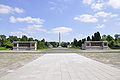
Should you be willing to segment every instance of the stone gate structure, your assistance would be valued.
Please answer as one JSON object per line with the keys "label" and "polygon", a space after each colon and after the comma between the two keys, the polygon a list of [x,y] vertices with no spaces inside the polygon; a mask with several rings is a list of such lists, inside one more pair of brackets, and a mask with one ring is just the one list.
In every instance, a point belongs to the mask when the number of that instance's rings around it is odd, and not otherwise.
{"label": "stone gate structure", "polygon": [[82,49],[85,50],[101,50],[108,49],[108,42],[106,41],[85,41],[83,45],[82,43]]}
{"label": "stone gate structure", "polygon": [[14,41],[13,44],[13,50],[37,50],[37,42],[35,41]]}

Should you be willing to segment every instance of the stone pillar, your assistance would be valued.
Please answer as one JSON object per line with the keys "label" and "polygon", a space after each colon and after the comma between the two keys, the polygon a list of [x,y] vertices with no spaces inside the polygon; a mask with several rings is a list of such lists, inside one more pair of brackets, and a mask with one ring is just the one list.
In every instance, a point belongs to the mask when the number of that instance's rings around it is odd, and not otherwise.
{"label": "stone pillar", "polygon": [[89,46],[91,46],[91,42],[90,41]]}
{"label": "stone pillar", "polygon": [[104,42],[102,42],[102,49],[104,49]]}
{"label": "stone pillar", "polygon": [[17,41],[17,50],[19,50],[19,43]]}
{"label": "stone pillar", "polygon": [[37,49],[37,42],[35,42],[35,47],[34,45],[36,51]]}
{"label": "stone pillar", "polygon": [[29,50],[30,49],[31,51],[32,45],[31,47],[32,43],[30,42]]}

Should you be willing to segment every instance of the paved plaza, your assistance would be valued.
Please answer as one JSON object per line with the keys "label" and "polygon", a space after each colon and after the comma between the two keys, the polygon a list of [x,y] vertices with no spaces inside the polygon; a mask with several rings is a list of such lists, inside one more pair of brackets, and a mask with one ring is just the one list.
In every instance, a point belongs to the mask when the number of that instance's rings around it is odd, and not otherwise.
{"label": "paved plaza", "polygon": [[0,80],[120,80],[120,70],[116,68],[111,67],[107,65],[96,61],[82,56],[75,53],[55,53],[53,54],[46,54],[41,57],[40,57],[32,62],[31,62],[20,68],[12,72],[7,75],[2,77]]}

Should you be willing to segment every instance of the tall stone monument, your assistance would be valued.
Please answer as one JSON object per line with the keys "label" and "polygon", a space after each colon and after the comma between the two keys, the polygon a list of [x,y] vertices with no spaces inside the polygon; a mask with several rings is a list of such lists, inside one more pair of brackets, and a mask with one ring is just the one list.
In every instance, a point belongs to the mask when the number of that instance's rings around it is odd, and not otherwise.
{"label": "tall stone monument", "polygon": [[61,35],[59,31],[59,49],[61,46]]}

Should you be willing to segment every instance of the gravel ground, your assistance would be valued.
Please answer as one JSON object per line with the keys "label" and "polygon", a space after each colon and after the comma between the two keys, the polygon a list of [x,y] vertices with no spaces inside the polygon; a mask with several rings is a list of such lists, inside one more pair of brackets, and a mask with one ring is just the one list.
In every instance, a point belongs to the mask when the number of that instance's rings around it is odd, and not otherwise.
{"label": "gravel ground", "polygon": [[120,53],[77,53],[79,54],[87,57],[101,62],[109,65],[120,69]]}
{"label": "gravel ground", "polygon": [[9,53],[0,53],[0,77],[1,77],[9,73],[14,71],[16,69],[23,66],[29,62],[30,62],[36,59],[42,55],[43,54],[25,54],[21,53],[17,54]]}

